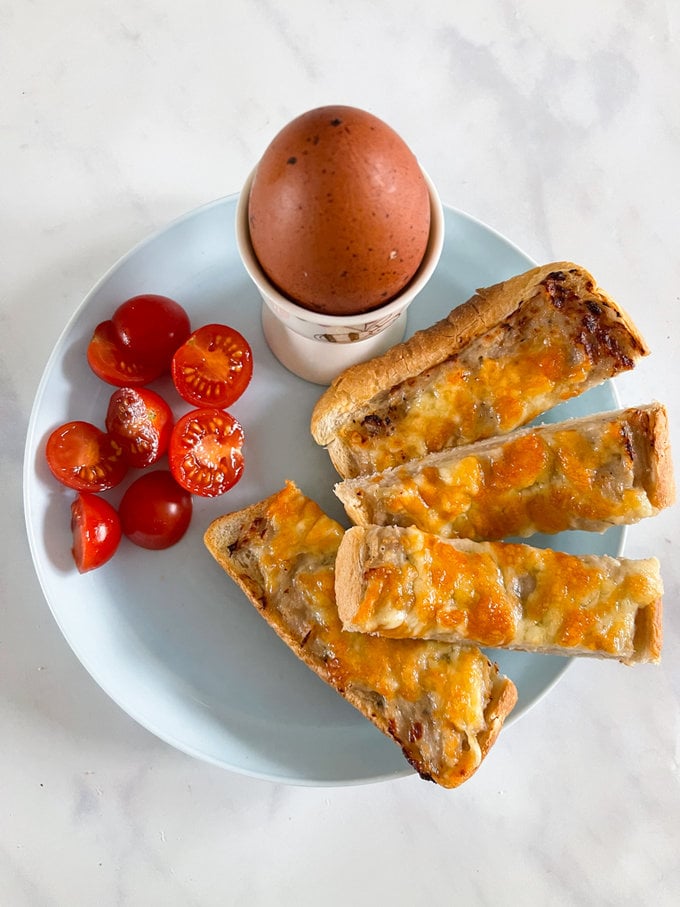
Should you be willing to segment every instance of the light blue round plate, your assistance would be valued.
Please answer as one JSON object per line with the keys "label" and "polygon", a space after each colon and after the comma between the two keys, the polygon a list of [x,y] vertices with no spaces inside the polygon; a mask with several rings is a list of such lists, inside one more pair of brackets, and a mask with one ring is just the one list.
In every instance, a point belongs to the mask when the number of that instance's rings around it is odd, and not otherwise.
{"label": "light blue round plate", "polygon": [[[239,259],[234,238],[235,195],[190,212],[131,251],[100,280],[69,321],[48,361],[35,400],[27,436],[24,475],[25,514],[32,555],[44,594],[63,635],[94,680],[137,722],[182,751],[237,772],[281,782],[311,785],[344,785],[394,778],[412,773],[397,747],[298,661],[211,558],[202,544],[202,534],[213,517],[248,505],[278,490],[289,477],[335,518],[346,524],[345,514],[331,490],[337,477],[326,455],[311,439],[308,419],[322,389],[288,373],[269,352],[260,327],[260,299]],[[115,558],[99,570],[80,576],[75,569],[70,554],[70,505],[73,493],[54,482],[43,459],[48,433],[66,420],[83,419],[102,425],[111,388],[97,379],[86,364],[86,347],[95,326],[128,297],[145,292],[167,294],[184,304],[194,326],[214,321],[230,323],[250,340],[256,366],[251,386],[232,409],[246,431],[246,468],[242,482],[220,499],[196,500],[191,530],[178,545],[164,552],[145,552],[124,540]],[[445,208],[446,237],[442,257],[431,282],[409,309],[408,333],[432,323],[480,288],[532,267],[532,260],[496,232],[461,212]],[[519,701],[508,722],[516,721],[558,681],[570,662],[563,658],[497,651],[493,656],[518,687]],[[602,535],[565,533],[550,539],[550,545],[570,552],[621,553],[624,531],[616,528]],[[548,418],[569,417],[618,406],[614,386],[609,382],[548,414]],[[154,385],[179,413],[187,410],[165,378]],[[115,505],[123,491],[107,494]]]}

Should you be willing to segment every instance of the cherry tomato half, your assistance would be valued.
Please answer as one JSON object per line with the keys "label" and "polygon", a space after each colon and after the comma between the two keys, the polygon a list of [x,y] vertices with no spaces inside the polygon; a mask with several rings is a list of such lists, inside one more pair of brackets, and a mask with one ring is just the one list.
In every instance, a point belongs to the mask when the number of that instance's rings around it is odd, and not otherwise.
{"label": "cherry tomato half", "polygon": [[122,344],[112,321],[108,320],[101,323],[96,327],[87,349],[87,359],[91,368],[100,379],[115,386],[142,386],[159,377],[167,368],[155,361],[145,362],[137,358]]}
{"label": "cherry tomato half", "polygon": [[96,492],[112,488],[122,480],[127,470],[121,446],[112,437],[89,422],[75,421],[65,424],[54,430],[48,439],[46,447],[46,456],[48,465],[54,476],[65,485],[78,491]]}
{"label": "cherry tomato half", "polygon": [[175,480],[190,493],[205,497],[213,497],[224,493],[240,479],[244,465],[243,450],[244,436],[241,424],[228,413],[219,408],[193,410],[181,417],[174,426],[168,452],[170,468]]}
{"label": "cherry tomato half", "polygon": [[111,559],[118,547],[121,539],[121,524],[117,513],[110,503],[95,494],[80,492],[71,505],[71,528],[73,536],[72,554],[79,573],[84,573],[99,567]]}
{"label": "cherry tomato half", "polygon": [[134,543],[143,548],[156,550],[168,548],[180,540],[185,533],[190,523],[193,509],[191,495],[176,483],[168,470],[157,470],[142,475],[131,484],[124,494],[119,507],[120,519],[123,533]]}
{"label": "cherry tomato half", "polygon": [[161,373],[169,369],[173,354],[185,341],[190,333],[190,320],[184,308],[177,302],[166,296],[151,294],[143,294],[131,298],[122,303],[115,311],[112,317],[113,326],[121,344],[139,363],[159,366]]}
{"label": "cherry tomato half", "polygon": [[109,433],[122,447],[124,456],[129,465],[138,468],[144,468],[156,463],[168,448],[173,422],[172,411],[164,399],[157,393],[147,388],[123,387],[113,392],[110,399],[106,416],[106,427]]}
{"label": "cherry tomato half", "polygon": [[228,407],[238,399],[248,386],[252,376],[253,362],[251,348],[243,336],[233,328],[219,324],[209,324],[199,328],[177,349],[172,360],[171,373],[177,391],[187,401],[195,406]]}

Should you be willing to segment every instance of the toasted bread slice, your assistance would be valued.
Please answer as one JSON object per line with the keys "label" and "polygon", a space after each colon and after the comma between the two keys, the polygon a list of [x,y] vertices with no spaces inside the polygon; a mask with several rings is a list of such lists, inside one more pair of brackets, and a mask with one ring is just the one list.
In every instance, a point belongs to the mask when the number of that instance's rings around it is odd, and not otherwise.
{"label": "toasted bread slice", "polygon": [[350,518],[358,525],[411,525],[445,537],[491,540],[576,529],[601,532],[614,525],[630,524],[654,515],[673,502],[675,493],[666,410],[659,403],[518,430],[502,436],[428,455],[376,474],[345,480],[334,487]]}
{"label": "toasted bread slice", "polygon": [[455,787],[472,776],[495,741],[505,718],[516,702],[516,688],[479,649],[436,642],[379,639],[342,630],[334,598],[334,564],[344,530],[290,482],[280,492],[244,510],[218,518],[206,529],[205,544],[215,559],[236,582],[274,630],[307,665],[401,747],[407,760],[421,776],[445,787]]}
{"label": "toasted bread slice", "polygon": [[336,378],[316,404],[311,419],[311,432],[318,444],[326,446],[337,471],[345,478],[382,470],[438,450],[469,443],[516,429],[546,410],[634,366],[649,351],[637,328],[585,269],[569,262],[558,262],[536,268],[491,287],[479,290],[470,300],[454,309],[446,318],[368,362],[351,367]]}
{"label": "toasted bread slice", "polygon": [[386,638],[420,638],[553,654],[593,656],[616,659],[628,664],[660,661],[662,641],[662,583],[657,559],[627,560],[604,556],[575,556],[523,544],[447,539],[409,527],[370,527],[352,527],[345,535],[338,551],[336,567],[336,596],[340,618],[347,630],[378,634]]}

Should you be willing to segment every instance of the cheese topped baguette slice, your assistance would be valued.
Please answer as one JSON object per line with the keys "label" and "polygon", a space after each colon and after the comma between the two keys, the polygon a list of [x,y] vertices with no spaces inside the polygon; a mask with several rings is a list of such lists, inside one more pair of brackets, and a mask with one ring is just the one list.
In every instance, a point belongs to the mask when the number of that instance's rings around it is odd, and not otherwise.
{"label": "cheese topped baguette slice", "polygon": [[205,544],[215,559],[238,584],[272,628],[305,663],[402,748],[406,758],[420,775],[445,787],[456,787],[474,773],[497,737],[504,720],[516,701],[516,688],[479,649],[438,642],[381,639],[342,630],[334,597],[334,566],[344,529],[289,482],[281,491],[247,509],[218,518],[206,529]]}
{"label": "cheese topped baguette slice", "polygon": [[446,539],[409,527],[372,527],[352,527],[345,535],[336,558],[336,593],[339,615],[346,629],[396,639],[417,638],[555,654],[594,656],[617,659],[627,664],[660,661],[662,639],[662,583],[657,559],[627,560],[604,556],[576,556],[522,544]]}
{"label": "cheese topped baguette slice", "polygon": [[339,375],[317,402],[311,418],[311,433],[318,444],[326,446],[333,464],[343,478],[375,472],[432,452],[505,433],[525,424],[544,411],[630,368],[649,351],[635,326],[585,269],[567,261],[538,267],[478,292],[442,320],[374,359],[352,367]]}
{"label": "cheese topped baguette slice", "polygon": [[552,534],[567,530],[603,531],[614,525],[630,524],[656,514],[675,500],[666,409],[659,403],[517,430],[507,435],[435,453],[372,475],[345,480],[334,487],[350,518],[358,525],[413,525],[425,531],[449,537],[496,541],[511,536],[525,537],[537,532]]}

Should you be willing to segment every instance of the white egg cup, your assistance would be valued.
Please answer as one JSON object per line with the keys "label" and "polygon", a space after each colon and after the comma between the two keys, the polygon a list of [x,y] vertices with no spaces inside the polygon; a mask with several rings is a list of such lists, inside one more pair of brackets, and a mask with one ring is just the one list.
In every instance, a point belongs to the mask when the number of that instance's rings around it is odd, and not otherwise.
{"label": "white egg cup", "polygon": [[239,196],[236,212],[236,241],[243,264],[263,299],[262,318],[263,331],[269,347],[280,362],[293,373],[306,380],[321,385],[328,385],[340,372],[353,365],[379,355],[403,339],[406,327],[407,308],[429,280],[440,258],[444,239],[444,218],[442,205],[433,183],[423,171],[430,198],[430,234],[423,259],[413,278],[399,294],[384,305],[364,314],[341,316],[325,315],[310,311],[287,298],[270,281],[257,260],[250,239],[248,219],[248,202],[255,169],[249,176]]}

